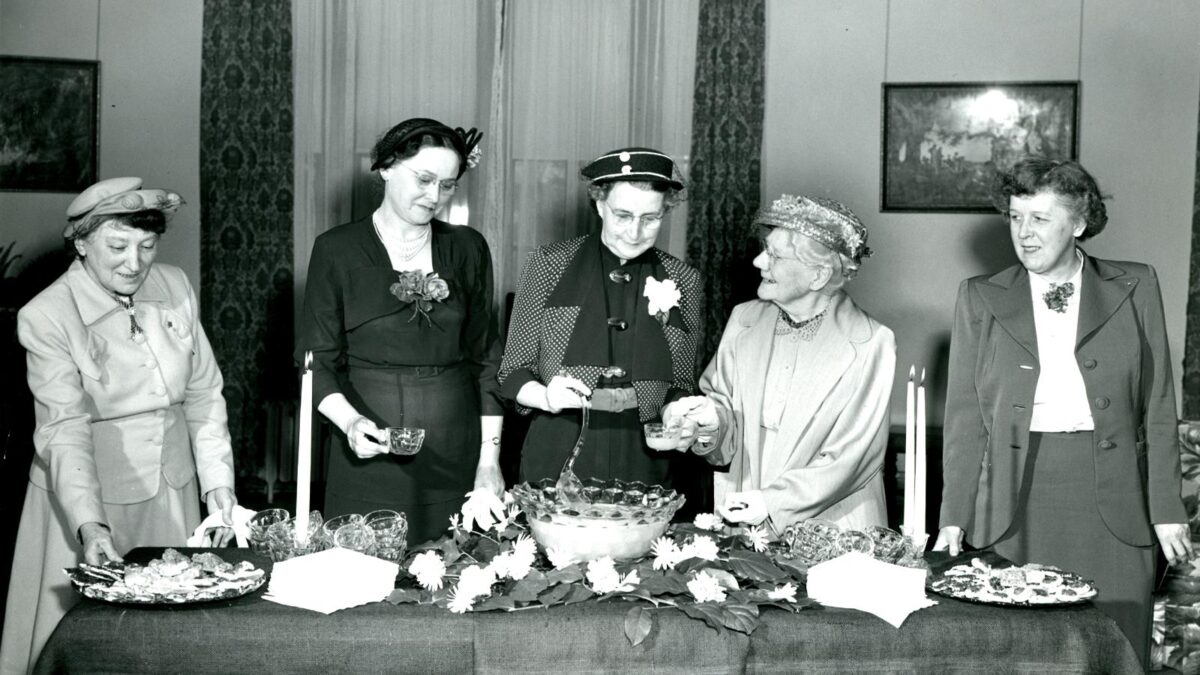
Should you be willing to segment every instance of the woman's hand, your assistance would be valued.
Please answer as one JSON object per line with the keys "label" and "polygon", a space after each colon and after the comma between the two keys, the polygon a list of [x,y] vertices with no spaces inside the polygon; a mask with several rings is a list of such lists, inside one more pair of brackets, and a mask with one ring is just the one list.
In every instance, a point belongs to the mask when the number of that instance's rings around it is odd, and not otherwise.
{"label": "woman's hand", "polygon": [[748,491],[731,493],[727,495],[724,504],[718,510],[721,516],[727,521],[737,523],[746,523],[752,525],[756,525],[764,521],[769,515],[763,494],[760,490],[750,490]]}
{"label": "woman's hand", "polygon": [[555,376],[545,385],[546,410],[556,414],[565,409],[581,408],[590,405],[591,389],[581,381],[567,374],[563,373]]}
{"label": "woman's hand", "polygon": [[940,529],[936,540],[932,549],[934,551],[947,551],[950,556],[956,556],[960,554],[962,550],[964,538],[964,532],[962,528],[955,526],[946,526]]}
{"label": "woman's hand", "polygon": [[1171,566],[1189,561],[1193,555],[1193,551],[1189,528],[1186,523],[1172,523],[1170,524],[1153,524],[1154,530],[1165,557]]}
{"label": "woman's hand", "polygon": [[79,533],[83,546],[85,562],[92,565],[102,565],[106,562],[122,562],[123,558],[117,553],[112,540],[111,532],[108,527],[98,522],[88,522],[80,526]]}
{"label": "woman's hand", "polygon": [[227,487],[221,487],[209,491],[205,497],[205,501],[210,514],[220,511],[225,527],[213,528],[208,532],[212,535],[212,547],[224,547],[233,539],[234,535],[232,528],[232,512],[237,503],[236,497],[232,489]]}
{"label": "woman's hand", "polygon": [[717,432],[719,424],[715,403],[707,396],[692,396],[679,399],[664,407],[662,415],[664,425],[668,427],[681,427],[680,442],[676,450],[688,450],[699,437],[710,438]]}
{"label": "woman's hand", "polygon": [[359,458],[366,459],[382,454],[389,454],[389,449],[387,445],[381,444],[380,439],[385,439],[385,433],[367,417],[359,415],[350,422],[345,431],[350,448]]}
{"label": "woman's hand", "polygon": [[498,465],[494,463],[480,462],[477,467],[474,482],[474,490],[485,490],[493,495],[500,500],[503,496],[505,486],[503,477],[500,469]]}

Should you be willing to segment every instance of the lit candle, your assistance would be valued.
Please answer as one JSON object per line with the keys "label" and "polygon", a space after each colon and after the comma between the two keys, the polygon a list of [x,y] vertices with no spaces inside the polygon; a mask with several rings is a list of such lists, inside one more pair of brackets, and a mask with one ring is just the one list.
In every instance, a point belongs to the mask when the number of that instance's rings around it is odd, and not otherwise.
{"label": "lit candle", "polygon": [[915,366],[911,366],[906,390],[905,409],[905,439],[904,478],[904,499],[902,523],[902,531],[906,534],[911,534],[913,529],[915,486],[914,479],[916,471],[915,462],[914,378],[915,374]]}
{"label": "lit candle", "polygon": [[914,492],[914,542],[919,546],[923,546],[926,534],[926,411],[925,370],[923,368],[919,385],[917,388],[915,433],[916,439],[915,467],[914,480],[915,487]]}
{"label": "lit candle", "polygon": [[312,351],[306,352],[301,384],[301,396],[299,410],[298,449],[296,473],[297,491],[297,500],[295,518],[295,536],[297,545],[304,546],[307,542],[310,508],[311,474],[312,381],[312,373],[311,369]]}

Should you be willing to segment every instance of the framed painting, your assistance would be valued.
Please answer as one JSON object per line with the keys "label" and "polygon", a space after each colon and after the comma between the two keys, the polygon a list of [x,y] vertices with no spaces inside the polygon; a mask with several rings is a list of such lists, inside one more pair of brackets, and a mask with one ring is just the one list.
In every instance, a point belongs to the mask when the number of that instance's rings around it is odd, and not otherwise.
{"label": "framed painting", "polygon": [[1077,159],[1079,82],[1006,82],[1002,83],[883,84],[881,210],[886,211],[957,212],[993,212],[989,194],[996,172],[1008,170],[1016,160],[1029,155],[1061,159]]}
{"label": "framed painting", "polygon": [[4,94],[0,99],[0,190],[22,191],[79,192],[96,181],[98,160],[98,61],[0,56],[0,89]]}

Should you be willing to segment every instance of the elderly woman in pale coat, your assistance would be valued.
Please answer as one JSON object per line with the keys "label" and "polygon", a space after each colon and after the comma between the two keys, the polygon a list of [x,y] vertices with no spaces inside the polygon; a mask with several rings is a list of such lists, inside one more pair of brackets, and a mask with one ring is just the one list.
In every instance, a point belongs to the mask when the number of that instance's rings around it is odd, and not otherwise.
{"label": "elderly woman in pale coat", "polygon": [[888,431],[888,414],[895,359],[894,333],[861,310],[842,289],[868,255],[866,227],[844,206],[831,200],[784,195],[759,211],[754,222],[763,228],[763,251],[753,260],[762,277],[755,300],[735,306],[716,354],[699,383],[704,396],[684,398],[664,407],[664,422],[683,426],[678,450],[688,449],[724,470],[715,474],[715,503],[728,521],[750,524],[767,523],[776,536],[797,521],[818,517],[852,529],[887,524],[882,469]]}

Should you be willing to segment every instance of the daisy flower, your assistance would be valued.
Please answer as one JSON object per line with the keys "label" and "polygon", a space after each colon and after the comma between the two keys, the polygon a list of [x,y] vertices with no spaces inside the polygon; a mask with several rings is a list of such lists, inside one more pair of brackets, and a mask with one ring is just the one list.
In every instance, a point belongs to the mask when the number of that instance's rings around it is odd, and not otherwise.
{"label": "daisy flower", "polygon": [[448,598],[449,602],[448,608],[452,613],[461,614],[473,610],[474,597],[468,592],[461,592],[457,588],[451,592]]}
{"label": "daisy flower", "polygon": [[681,555],[683,559],[692,558],[692,557],[710,561],[718,559],[719,549],[715,542],[711,537],[701,535],[693,537],[691,541],[682,548]]}
{"label": "daisy flower", "polygon": [[426,551],[416,555],[409,566],[408,571],[417,578],[418,583],[427,590],[437,590],[442,588],[446,569],[445,565],[440,555],[434,551]]}
{"label": "daisy flower", "polygon": [[570,566],[575,562],[574,558],[568,553],[552,549],[547,549],[546,554],[551,563],[555,568],[560,570]]}
{"label": "daisy flower", "polygon": [[596,560],[590,561],[587,566],[586,577],[589,585],[593,591],[599,594],[609,593],[617,590],[621,583],[621,578],[615,569],[613,560],[607,556]]}
{"label": "daisy flower", "polygon": [[754,551],[763,552],[768,548],[769,535],[766,528],[760,525],[756,525],[749,528],[745,534]]}
{"label": "daisy flower", "polygon": [[723,602],[726,598],[726,593],[716,578],[703,571],[696,574],[694,578],[686,584],[689,591],[698,602]]}
{"label": "daisy flower", "polygon": [[651,551],[655,558],[653,564],[653,569],[658,570],[673,569],[682,559],[681,550],[672,538],[664,536],[656,539],[652,544]]}
{"label": "daisy flower", "polygon": [[485,597],[491,594],[491,586],[496,580],[496,576],[490,569],[475,565],[471,565],[460,572],[459,582],[456,588],[458,593],[470,593],[472,597]]}
{"label": "daisy flower", "polygon": [[774,590],[768,592],[768,598],[774,600],[782,600],[793,603],[796,603],[796,597],[797,587],[790,582],[779,587]]}
{"label": "daisy flower", "polygon": [[695,516],[693,524],[698,528],[711,531],[717,531],[723,528],[723,521],[721,517],[714,513],[700,513]]}

